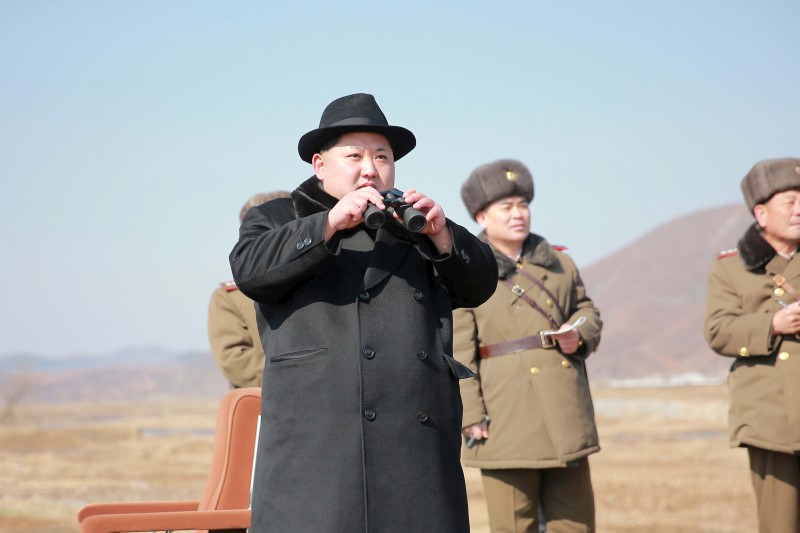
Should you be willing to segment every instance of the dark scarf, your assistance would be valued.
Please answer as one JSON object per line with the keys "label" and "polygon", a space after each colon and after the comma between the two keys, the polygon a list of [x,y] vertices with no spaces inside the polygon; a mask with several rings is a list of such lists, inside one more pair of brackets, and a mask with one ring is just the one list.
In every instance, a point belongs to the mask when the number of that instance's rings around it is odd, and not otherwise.
{"label": "dark scarf", "polygon": [[[527,262],[541,266],[545,268],[551,268],[558,264],[558,259],[551,246],[544,238],[531,232],[523,244],[521,256]],[[492,247],[498,266],[498,274],[500,279],[505,279],[511,276],[517,269],[516,262],[501,252]],[[484,230],[478,236],[481,241],[491,245]]]}
{"label": "dark scarf", "polygon": [[777,253],[773,247],[765,240],[758,224],[754,222],[746,231],[738,243],[738,248],[740,256],[746,269],[751,272],[762,271],[769,262]]}
{"label": "dark scarf", "polygon": [[[329,194],[322,188],[320,180],[315,176],[311,176],[290,194],[293,202],[296,215],[300,218],[332,209],[340,201]],[[387,216],[387,221],[382,228],[386,230],[398,239],[411,242],[417,242],[417,235],[408,231],[403,225],[392,217]],[[350,234],[359,230],[369,231],[363,223],[343,233]]]}

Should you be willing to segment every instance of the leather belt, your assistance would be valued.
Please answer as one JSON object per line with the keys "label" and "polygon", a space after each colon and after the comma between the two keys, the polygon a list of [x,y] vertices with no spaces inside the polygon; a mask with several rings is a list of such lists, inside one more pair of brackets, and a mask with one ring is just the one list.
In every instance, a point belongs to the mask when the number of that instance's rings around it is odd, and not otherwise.
{"label": "leather belt", "polygon": [[551,337],[540,332],[539,334],[482,346],[479,349],[479,354],[482,359],[526,350],[542,348],[551,348],[555,347],[556,343]]}

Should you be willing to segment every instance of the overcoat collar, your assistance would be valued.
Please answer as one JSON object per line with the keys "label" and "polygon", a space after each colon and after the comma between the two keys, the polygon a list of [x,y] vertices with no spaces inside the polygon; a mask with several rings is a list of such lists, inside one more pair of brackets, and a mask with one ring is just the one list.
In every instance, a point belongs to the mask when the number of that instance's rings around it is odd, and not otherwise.
{"label": "overcoat collar", "polygon": [[[786,260],[781,258],[770,244],[764,239],[763,234],[758,224],[754,223],[747,230],[738,243],[739,254],[746,269],[752,272],[758,272],[779,273],[787,279],[794,279],[800,276],[800,257],[795,257],[786,264]],[[785,268],[779,268],[785,264]]]}
{"label": "overcoat collar", "polygon": [[764,238],[761,229],[757,223],[753,223],[746,231],[742,238],[738,241],[738,248],[740,256],[746,269],[753,272],[764,270],[768,263],[778,254],[775,250]]}
{"label": "overcoat collar", "polygon": [[[542,237],[531,232],[523,244],[521,256],[527,262],[541,266],[547,270],[558,264],[558,258],[554,252],[551,245]],[[499,279],[505,279],[514,273],[517,269],[516,262],[493,247],[492,247],[498,266]],[[481,241],[491,245],[484,230],[478,236]]]}
{"label": "overcoat collar", "polygon": [[[374,241],[363,224],[342,232],[341,239],[342,251],[349,257],[364,271],[364,288],[369,289],[378,284],[399,267],[417,237],[393,218],[387,217],[387,223],[374,234]],[[296,215],[301,218],[332,209],[338,200],[323,190],[317,176],[312,176],[291,193]]]}

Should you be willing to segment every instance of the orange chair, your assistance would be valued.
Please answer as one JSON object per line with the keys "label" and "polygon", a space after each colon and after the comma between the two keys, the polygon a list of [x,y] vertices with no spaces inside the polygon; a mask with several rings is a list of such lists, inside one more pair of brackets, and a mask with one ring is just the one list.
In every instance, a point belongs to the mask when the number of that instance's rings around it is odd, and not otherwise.
{"label": "orange chair", "polygon": [[114,533],[123,532],[193,530],[201,531],[238,529],[244,530],[250,527],[251,516],[249,507],[255,445],[261,408],[261,389],[256,387],[229,390],[222,400],[217,416],[213,456],[209,476],[200,501],[173,501],[102,503],[88,504],[79,510],[78,517],[81,533]]}

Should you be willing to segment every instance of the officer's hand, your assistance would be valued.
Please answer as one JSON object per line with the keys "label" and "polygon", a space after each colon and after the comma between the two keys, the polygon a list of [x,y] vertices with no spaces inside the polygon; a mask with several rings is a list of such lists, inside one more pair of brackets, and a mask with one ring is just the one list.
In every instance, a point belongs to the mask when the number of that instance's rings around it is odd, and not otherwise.
{"label": "officer's hand", "polygon": [[354,227],[363,221],[363,216],[369,202],[374,204],[381,210],[385,209],[382,197],[378,191],[372,187],[362,187],[344,195],[328,213],[325,228],[325,243],[329,240],[335,232],[345,230]]}
{"label": "officer's hand", "polygon": [[489,438],[489,429],[488,422],[485,420],[479,423],[473,424],[462,429],[462,433],[468,438],[473,438],[477,440],[483,440]]}
{"label": "officer's hand", "polygon": [[[558,344],[563,354],[568,355],[575,353],[581,344],[581,337],[577,330],[572,329],[563,333],[557,333],[552,335]],[[559,330],[560,331],[570,327],[570,324],[563,324]]]}
{"label": "officer's hand", "polygon": [[773,315],[772,324],[773,333],[783,335],[792,335],[800,333],[800,303],[794,303],[778,311]]}
{"label": "officer's hand", "polygon": [[441,206],[431,199],[413,189],[409,189],[404,193],[403,200],[407,203],[424,214],[427,221],[427,226],[419,233],[427,235],[434,242],[440,254],[449,253],[452,249],[452,237],[447,227],[445,215]]}

